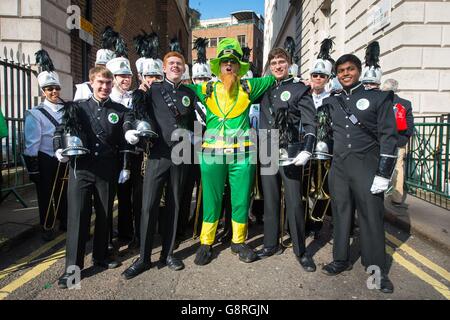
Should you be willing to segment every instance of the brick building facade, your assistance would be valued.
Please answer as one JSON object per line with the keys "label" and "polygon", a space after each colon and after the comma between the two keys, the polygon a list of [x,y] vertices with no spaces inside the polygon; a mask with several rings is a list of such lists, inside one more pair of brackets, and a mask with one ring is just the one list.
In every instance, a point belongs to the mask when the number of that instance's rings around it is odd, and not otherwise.
{"label": "brick building facade", "polygon": [[[94,27],[94,45],[87,50],[89,65],[91,67],[95,64],[96,52],[99,47],[101,39],[101,34],[106,26],[110,25],[124,38],[128,46],[129,52],[129,56],[134,72],[136,72],[134,63],[138,57],[134,49],[133,42],[133,38],[143,30],[149,33],[155,31],[160,35],[161,57],[168,51],[168,45],[171,38],[177,36],[186,59],[190,59],[189,54],[191,51],[190,41],[189,18],[187,14],[188,1],[183,1],[185,6],[183,13],[175,0],[144,1],[140,0],[116,0],[100,1],[76,0],[71,2],[78,5],[82,10],[82,15],[93,23]],[[78,31],[73,30],[71,34],[72,46],[71,54],[74,83],[81,82],[88,79],[83,76],[82,68],[83,54],[83,42],[78,35]],[[86,7],[90,4],[90,10]]]}
{"label": "brick building facade", "polygon": [[[32,64],[34,64],[34,53],[41,48],[46,49],[52,57],[55,67],[61,78],[63,88],[62,95],[64,99],[72,99],[74,85],[87,80],[87,71],[94,66],[97,51],[99,47],[101,34],[106,26],[110,25],[121,34],[128,46],[130,59],[133,69],[137,58],[132,39],[143,30],[147,32],[156,31],[160,36],[161,56],[167,52],[170,39],[177,35],[186,59],[190,61],[191,49],[191,33],[188,0],[61,0],[1,0],[0,5],[0,48],[7,47],[15,52],[19,51],[31,57]],[[67,10],[70,5],[78,6],[82,17],[91,22],[93,26],[94,43],[92,47],[79,38],[79,31],[75,29],[69,30],[66,24],[69,17]],[[36,82],[34,85],[34,94],[39,95]]]}
{"label": "brick building facade", "polygon": [[[244,14],[239,13],[232,14],[231,18],[206,20],[201,20],[199,27],[193,29],[192,34],[193,42],[197,38],[201,37],[209,39],[209,45],[206,52],[207,58],[208,59],[214,58],[216,55],[217,45],[221,38],[230,37],[238,39],[242,46],[247,46],[252,49],[250,59],[256,71],[256,75],[261,75],[263,58],[262,54],[263,48],[263,40],[262,19],[258,18],[254,12],[244,12]],[[196,51],[192,53],[192,60],[195,62],[197,58]]]}

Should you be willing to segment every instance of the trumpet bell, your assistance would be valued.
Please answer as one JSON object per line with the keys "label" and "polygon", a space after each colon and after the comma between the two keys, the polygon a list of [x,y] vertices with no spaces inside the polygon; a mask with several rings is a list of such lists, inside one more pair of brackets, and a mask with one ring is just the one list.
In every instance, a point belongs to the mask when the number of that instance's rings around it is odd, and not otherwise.
{"label": "trumpet bell", "polygon": [[153,138],[158,138],[158,135],[153,129],[149,122],[141,120],[138,120],[136,123],[136,130],[139,131],[139,135],[140,137]]}
{"label": "trumpet bell", "polygon": [[332,158],[332,156],[329,152],[329,148],[326,142],[322,141],[318,141],[320,142],[317,142],[315,150],[313,154],[313,158],[319,160],[327,160]]}
{"label": "trumpet bell", "polygon": [[71,134],[66,134],[63,139],[64,145],[65,148],[63,149],[62,154],[64,156],[76,156],[85,155],[85,154],[89,153],[89,149],[85,148],[83,145],[82,141],[79,137],[70,135]]}

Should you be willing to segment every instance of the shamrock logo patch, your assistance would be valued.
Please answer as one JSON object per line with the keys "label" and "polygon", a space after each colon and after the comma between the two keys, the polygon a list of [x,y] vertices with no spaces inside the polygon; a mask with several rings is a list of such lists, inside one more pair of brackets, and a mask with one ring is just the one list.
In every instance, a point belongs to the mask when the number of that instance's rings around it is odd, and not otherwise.
{"label": "shamrock logo patch", "polygon": [[108,121],[112,124],[117,124],[119,120],[119,116],[116,113],[112,113],[108,115]]}
{"label": "shamrock logo patch", "polygon": [[288,91],[284,91],[281,95],[281,97],[280,95],[282,101],[286,102],[287,101],[291,98],[291,93]]}
{"label": "shamrock logo patch", "polygon": [[182,104],[186,107],[188,107],[191,103],[191,101],[189,97],[188,96],[184,96],[182,99]]}

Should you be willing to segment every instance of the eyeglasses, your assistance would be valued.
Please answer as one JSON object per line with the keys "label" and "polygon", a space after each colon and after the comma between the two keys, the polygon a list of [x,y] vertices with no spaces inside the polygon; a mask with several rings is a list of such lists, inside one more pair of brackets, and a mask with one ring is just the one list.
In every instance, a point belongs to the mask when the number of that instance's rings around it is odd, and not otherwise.
{"label": "eyeglasses", "polygon": [[235,59],[231,58],[223,58],[225,59],[221,59],[220,62],[222,63],[229,64],[227,63],[236,64],[239,62]]}
{"label": "eyeglasses", "polygon": [[46,87],[45,86],[44,91],[52,92],[53,90],[60,91],[61,89],[60,87],[52,86],[48,86],[50,87]]}
{"label": "eyeglasses", "polygon": [[323,79],[327,78],[327,75],[323,74],[312,74],[312,78],[314,78],[321,77],[319,78]]}

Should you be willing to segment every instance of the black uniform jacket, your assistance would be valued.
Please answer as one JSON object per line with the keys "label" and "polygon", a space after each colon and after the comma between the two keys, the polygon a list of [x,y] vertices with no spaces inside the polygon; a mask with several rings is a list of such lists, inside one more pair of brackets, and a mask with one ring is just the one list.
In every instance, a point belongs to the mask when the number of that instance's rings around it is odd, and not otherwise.
{"label": "black uniform jacket", "polygon": [[[94,160],[104,158],[117,158],[120,151],[128,150],[130,147],[125,140],[122,127],[124,122],[125,116],[129,111],[126,107],[109,99],[102,102],[97,101],[94,97],[89,98],[91,99],[75,102],[78,116],[82,127],[82,131],[80,135],[84,147],[90,150],[90,153],[81,157],[84,160]],[[54,149],[64,149],[63,140],[63,134],[66,132],[66,122],[65,119],[55,132],[54,141]]]}
{"label": "black uniform jacket", "polygon": [[[155,130],[159,137],[153,145],[153,149],[162,148],[170,148],[179,141],[172,141],[172,134],[174,130],[179,129],[193,130],[195,115],[194,111],[195,109],[196,97],[193,91],[180,83],[176,85],[168,79],[163,80],[165,81],[153,83],[145,96],[146,111],[155,126]],[[125,131],[132,129],[131,125],[134,121],[134,113],[129,113],[126,120],[127,124],[124,128]],[[176,108],[170,108],[170,103]]]}
{"label": "black uniform jacket", "polygon": [[376,146],[377,142],[367,133],[361,128],[352,124],[348,116],[342,109],[337,99],[338,95],[342,97],[350,112],[356,116],[359,121],[377,136],[381,155],[395,157],[398,137],[396,127],[396,122],[393,107],[393,91],[384,92],[376,89],[366,90],[362,84],[359,82],[350,89],[343,90],[339,93],[324,100],[323,104],[327,106],[332,119],[332,125],[334,145],[334,155],[339,157],[344,158],[350,153],[354,153],[362,155]]}
{"label": "black uniform jacket", "polygon": [[412,110],[412,106],[410,101],[399,97],[398,95],[394,94],[393,106],[394,105],[398,103],[405,107],[406,111],[407,130],[401,131],[399,132],[398,147],[405,147],[408,142],[410,137],[413,135],[414,131],[414,119]]}
{"label": "black uniform jacket", "polygon": [[259,129],[265,129],[270,130],[276,128],[275,118],[280,109],[288,109],[289,122],[297,129],[297,135],[293,136],[292,142],[300,142],[301,138],[300,133],[300,128],[303,127],[305,137],[308,134],[315,136],[316,132],[316,124],[315,120],[316,112],[312,98],[309,94],[310,87],[306,86],[300,82],[296,82],[292,77],[285,80],[275,83],[264,95],[261,102],[261,107],[259,125]]}

